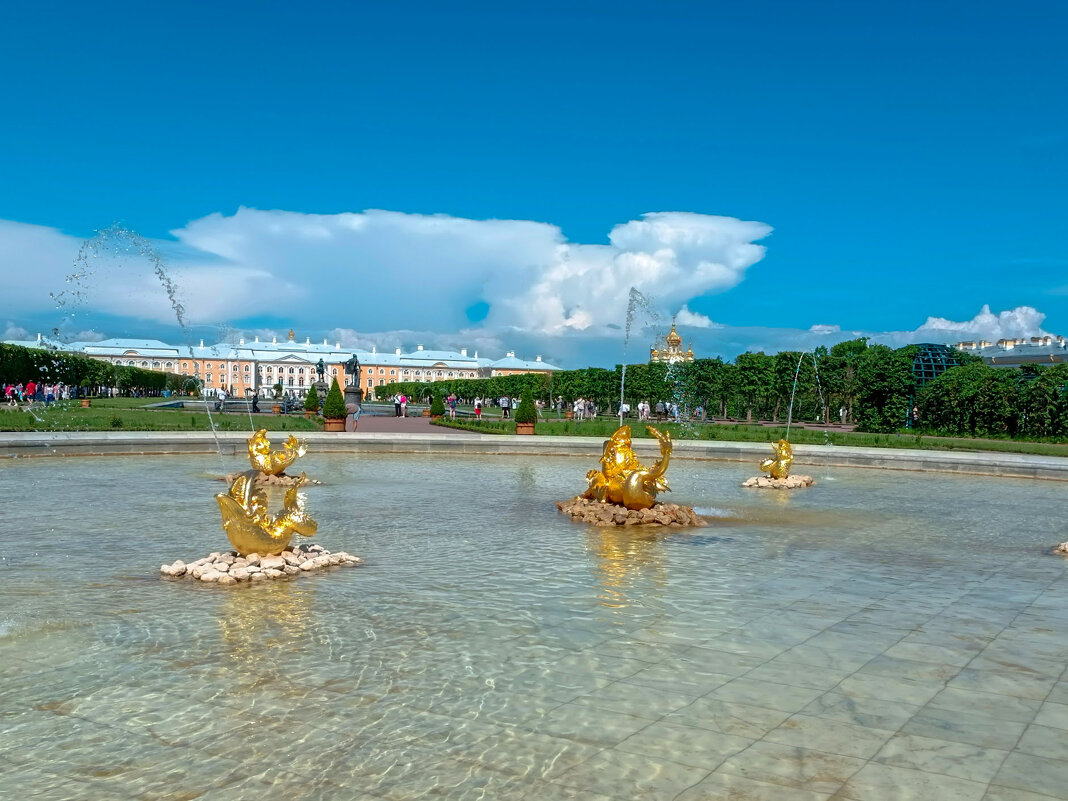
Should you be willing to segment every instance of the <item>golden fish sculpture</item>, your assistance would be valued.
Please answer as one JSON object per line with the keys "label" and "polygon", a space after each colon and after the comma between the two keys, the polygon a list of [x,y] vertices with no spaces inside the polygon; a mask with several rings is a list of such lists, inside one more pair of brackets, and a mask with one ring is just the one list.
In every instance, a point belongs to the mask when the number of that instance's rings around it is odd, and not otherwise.
{"label": "golden fish sculpture", "polygon": [[778,479],[788,478],[792,461],[792,447],[786,439],[780,439],[777,443],[773,443],[774,456],[761,461],[759,466],[761,470],[769,474],[771,478]]}
{"label": "golden fish sculpture", "polygon": [[278,475],[282,473],[294,462],[305,455],[307,451],[306,442],[291,435],[287,438],[281,451],[272,451],[266,429],[260,429],[253,434],[248,441],[249,460],[253,469],[268,475]]}
{"label": "golden fish sculpture", "polygon": [[642,467],[632,448],[630,427],[624,424],[604,444],[600,470],[591,470],[587,473],[588,487],[581,497],[592,500],[624,506],[628,509],[637,510],[649,508],[655,504],[657,493],[671,491],[664,477],[669,463],[672,447],[670,432],[662,432],[650,426],[646,429],[659,440],[661,457],[651,468]]}
{"label": "golden fish sculpture", "polygon": [[243,556],[253,552],[262,555],[279,554],[287,547],[294,532],[306,537],[314,535],[317,530],[317,523],[305,511],[305,496],[297,491],[307,479],[303,472],[295,483],[286,490],[282,513],[272,517],[268,512],[266,491],[254,489],[256,471],[247,471],[236,476],[227,493],[220,493],[215,496],[221,510],[223,528],[235,550]]}

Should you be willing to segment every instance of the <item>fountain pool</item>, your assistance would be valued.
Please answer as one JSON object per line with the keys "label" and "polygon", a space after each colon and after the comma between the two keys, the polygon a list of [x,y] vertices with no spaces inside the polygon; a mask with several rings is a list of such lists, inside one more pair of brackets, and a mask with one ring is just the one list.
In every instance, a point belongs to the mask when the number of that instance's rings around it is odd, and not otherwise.
{"label": "fountain pool", "polygon": [[321,526],[313,541],[365,557],[365,566],[338,574],[228,588],[159,578],[158,565],[227,547],[202,456],[16,460],[0,465],[6,527],[0,541],[0,751],[5,797],[200,799],[696,799],[943,798],[1026,799],[1068,796],[1068,685],[1063,674],[1068,643],[1066,562],[1044,551],[1065,537],[1061,483],[867,470],[815,469],[820,492],[753,494],[738,486],[753,470],[746,464],[688,464],[672,473],[672,500],[693,505],[712,520],[708,527],[674,533],[587,529],[558,514],[552,502],[572,495],[588,464],[581,459],[313,455],[304,468],[325,484],[308,489],[309,507]]}

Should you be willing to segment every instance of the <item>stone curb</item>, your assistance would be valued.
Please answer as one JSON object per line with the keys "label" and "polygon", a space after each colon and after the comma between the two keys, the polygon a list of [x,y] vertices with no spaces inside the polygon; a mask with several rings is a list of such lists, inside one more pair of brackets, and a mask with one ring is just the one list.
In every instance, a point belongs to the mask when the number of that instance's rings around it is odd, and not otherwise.
{"label": "stone curb", "polygon": [[[794,465],[857,467],[1064,480],[1068,480],[1068,458],[988,452],[935,451],[844,446],[794,445]],[[597,459],[601,455],[603,439],[598,437],[551,437],[472,434],[445,437],[434,434],[302,432],[314,453],[499,455],[574,456]],[[218,432],[217,438],[208,432],[4,432],[0,434],[0,458],[111,455],[204,454],[245,457],[248,432]],[[769,443],[677,440],[673,459],[752,462],[770,454]],[[655,440],[634,440],[634,450],[642,456],[655,458],[659,451]]]}

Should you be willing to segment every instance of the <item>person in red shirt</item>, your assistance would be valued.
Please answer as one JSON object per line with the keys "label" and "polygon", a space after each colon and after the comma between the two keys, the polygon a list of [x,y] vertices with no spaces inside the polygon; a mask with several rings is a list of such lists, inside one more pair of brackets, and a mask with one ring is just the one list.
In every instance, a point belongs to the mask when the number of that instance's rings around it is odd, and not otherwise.
{"label": "person in red shirt", "polygon": [[32,401],[34,398],[36,390],[36,383],[32,380],[27,383],[25,388],[24,397]]}

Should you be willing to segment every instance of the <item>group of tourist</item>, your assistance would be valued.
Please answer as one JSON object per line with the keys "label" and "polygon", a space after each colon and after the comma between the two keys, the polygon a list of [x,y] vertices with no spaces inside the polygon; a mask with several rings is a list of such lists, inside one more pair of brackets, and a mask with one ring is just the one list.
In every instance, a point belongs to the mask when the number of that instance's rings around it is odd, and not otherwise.
{"label": "group of tourist", "polygon": [[3,388],[3,395],[8,405],[16,406],[20,403],[40,403],[47,406],[58,400],[66,400],[73,397],[71,388],[62,383],[35,382],[31,380],[23,384],[5,384]]}
{"label": "group of tourist", "polygon": [[402,393],[394,395],[393,400],[395,413],[394,414],[395,417],[407,417],[406,408],[407,410],[408,399],[406,395]]}

